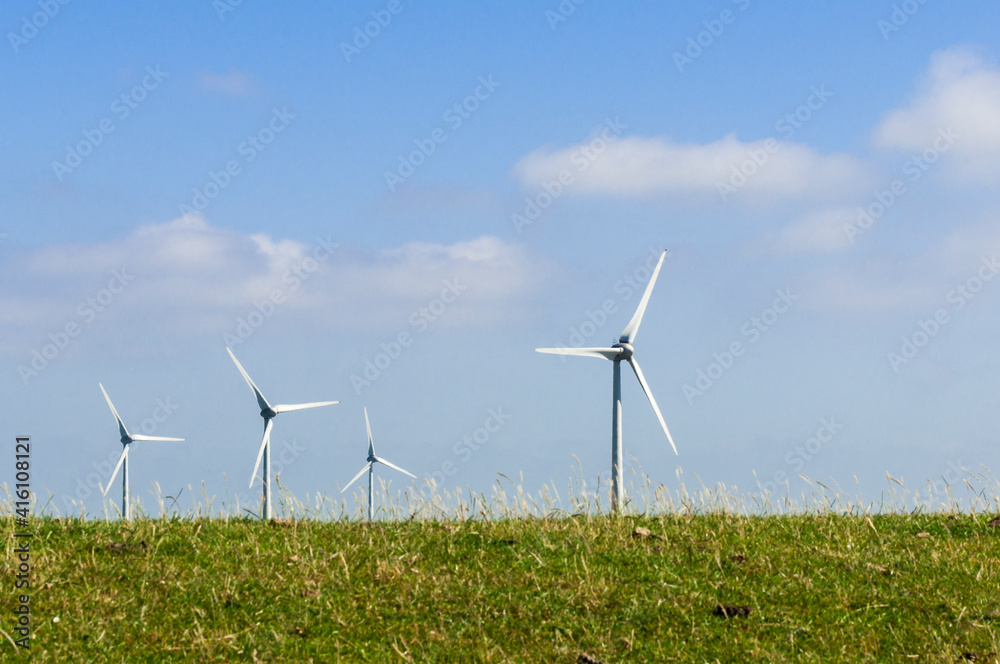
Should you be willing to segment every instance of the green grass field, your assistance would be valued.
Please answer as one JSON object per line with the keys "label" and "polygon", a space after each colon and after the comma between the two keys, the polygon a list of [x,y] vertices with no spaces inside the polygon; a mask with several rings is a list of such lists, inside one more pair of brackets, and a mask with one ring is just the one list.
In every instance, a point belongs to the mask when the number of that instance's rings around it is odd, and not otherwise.
{"label": "green grass field", "polygon": [[[35,628],[31,652],[17,655],[8,639],[0,639],[4,661],[71,662],[712,662],[996,662],[1000,649],[1000,532],[991,514],[737,516],[713,513],[689,516],[599,516],[367,523],[303,520],[263,523],[248,519],[143,519],[130,523],[43,518],[33,520],[31,603]],[[13,519],[5,520],[9,580],[3,593],[5,633],[14,632]],[[749,615],[720,616],[718,605],[749,608]]]}

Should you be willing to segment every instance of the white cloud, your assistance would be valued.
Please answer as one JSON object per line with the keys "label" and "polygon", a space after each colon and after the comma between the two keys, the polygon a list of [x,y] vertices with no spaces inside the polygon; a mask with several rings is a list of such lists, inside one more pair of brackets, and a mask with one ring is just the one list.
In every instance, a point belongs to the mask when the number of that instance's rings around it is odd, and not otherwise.
{"label": "white cloud", "polygon": [[711,143],[682,145],[660,138],[638,137],[623,138],[608,144],[604,152],[592,160],[581,159],[586,143],[559,150],[540,149],[522,158],[513,168],[514,176],[527,188],[538,188],[545,182],[555,180],[561,171],[569,171],[575,180],[568,188],[572,193],[626,196],[643,196],[673,194],[720,197],[720,185],[734,186],[731,200],[743,198],[757,202],[772,202],[792,198],[835,198],[857,191],[871,181],[871,168],[857,157],[846,154],[821,155],[805,145],[774,139],[742,143],[733,134]]}
{"label": "white cloud", "polygon": [[[305,322],[322,327],[367,330],[405,324],[408,314],[436,299],[451,283],[461,289],[461,294],[442,319],[443,325],[474,325],[515,317],[548,268],[520,247],[488,235],[450,245],[414,242],[377,252],[335,246],[336,238],[329,235],[308,243],[261,234],[250,235],[214,227],[199,216],[187,216],[165,223],[141,227],[127,237],[91,244],[67,244],[42,248],[10,260],[0,271],[0,278],[5,286],[0,297],[0,324],[5,328],[7,340],[0,354],[22,353],[44,341],[48,333],[63,329],[67,323],[124,330],[125,335],[139,338],[153,330],[189,336],[221,335],[234,329],[237,318],[278,293],[282,302],[276,309],[285,323]],[[104,289],[117,271],[132,279],[91,322],[84,321],[78,306]]]}
{"label": "white cloud", "polygon": [[922,151],[932,147],[939,131],[950,128],[959,137],[949,152],[964,175],[974,175],[983,168],[993,169],[1000,164],[1000,70],[988,64],[966,47],[955,47],[933,53],[928,71],[917,93],[908,106],[891,111],[876,128],[872,140],[877,146],[903,150]]}
{"label": "white cloud", "polygon": [[232,69],[224,75],[211,72],[203,72],[199,78],[203,90],[234,96],[248,96],[254,93],[258,87],[256,80],[247,72]]}

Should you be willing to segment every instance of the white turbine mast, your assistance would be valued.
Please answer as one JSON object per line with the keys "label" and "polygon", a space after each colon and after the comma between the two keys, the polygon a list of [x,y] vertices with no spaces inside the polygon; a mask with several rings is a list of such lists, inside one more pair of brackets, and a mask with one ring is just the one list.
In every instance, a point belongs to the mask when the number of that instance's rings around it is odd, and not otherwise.
{"label": "white turbine mast", "polygon": [[120,434],[120,441],[123,446],[123,451],[113,471],[103,492],[106,496],[114,479],[121,467],[123,471],[122,490],[122,506],[121,515],[124,520],[130,520],[131,516],[129,489],[129,471],[128,458],[129,446],[135,441],[166,441],[177,442],[184,441],[184,438],[161,437],[138,434],[130,434],[103,386],[100,382],[100,388],[117,422]]}
{"label": "white turbine mast", "polygon": [[369,522],[373,520],[373,485],[374,463],[381,463],[416,479],[416,476],[383,458],[376,456],[374,451],[374,447],[370,424],[366,408],[365,406],[364,410],[368,441],[368,454],[367,463],[347,485],[341,491],[342,494],[367,471],[368,473],[368,486],[367,495],[368,517]]}
{"label": "white turbine mast", "polygon": [[554,354],[604,358],[613,361],[612,459],[612,509],[617,512],[622,508],[623,502],[622,404],[621,393],[621,362],[626,361],[630,365],[675,453],[677,449],[649,386],[634,356],[635,351],[633,344],[655,283],[667,252],[664,251],[655,268],[635,313],[621,334],[619,342],[608,348],[536,348],[537,352]]}
{"label": "white turbine mast", "polygon": [[270,436],[274,417],[281,413],[336,404],[340,401],[332,401],[314,402],[299,404],[286,404],[270,405],[239,362],[231,350],[227,347],[227,351],[254,394],[260,408],[260,415],[264,421],[264,432],[254,468],[250,478],[249,486],[252,487],[263,458],[263,501],[262,518],[267,520],[272,518],[270,463]]}

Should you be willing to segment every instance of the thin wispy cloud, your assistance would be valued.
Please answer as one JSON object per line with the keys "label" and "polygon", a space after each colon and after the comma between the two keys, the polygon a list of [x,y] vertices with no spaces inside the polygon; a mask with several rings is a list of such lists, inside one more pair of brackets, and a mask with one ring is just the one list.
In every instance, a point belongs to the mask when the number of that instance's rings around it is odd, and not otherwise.
{"label": "thin wispy cloud", "polygon": [[810,296],[806,306],[836,315],[845,313],[883,316],[924,314],[942,306],[950,306],[948,298],[951,291],[972,279],[992,281],[996,269],[1000,269],[1000,231],[991,223],[970,223],[955,228],[923,251],[890,259],[873,257],[822,267],[805,279]]}
{"label": "thin wispy cloud", "polygon": [[252,95],[259,89],[259,85],[254,77],[248,72],[232,69],[223,74],[211,72],[204,72],[199,75],[199,81],[203,91],[231,96],[244,97]]}
{"label": "thin wispy cloud", "polygon": [[855,221],[857,214],[856,208],[848,207],[838,207],[834,208],[823,208],[809,212],[798,218],[779,232],[774,243],[774,249],[778,254],[831,253],[846,249],[851,246],[848,236],[844,231],[845,226]]}

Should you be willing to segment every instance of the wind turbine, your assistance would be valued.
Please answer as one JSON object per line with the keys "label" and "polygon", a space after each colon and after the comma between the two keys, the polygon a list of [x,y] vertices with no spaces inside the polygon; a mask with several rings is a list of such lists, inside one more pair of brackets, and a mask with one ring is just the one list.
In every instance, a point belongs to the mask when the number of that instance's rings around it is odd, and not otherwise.
{"label": "wind turbine", "polygon": [[246,372],[231,350],[227,347],[227,351],[253,392],[261,409],[260,414],[264,421],[264,433],[249,484],[251,488],[263,457],[263,519],[270,519],[272,514],[271,506],[270,475],[270,435],[274,417],[281,413],[336,404],[340,401],[332,401],[314,402],[299,404],[280,404],[271,406]]}
{"label": "wind turbine", "polygon": [[536,348],[537,352],[554,354],[604,358],[613,361],[612,459],[612,509],[616,511],[621,510],[623,495],[622,410],[621,387],[621,362],[626,360],[633,370],[667,438],[676,454],[676,447],[659,408],[635,358],[633,343],[666,254],[664,250],[655,268],[635,313],[622,333],[618,342],[608,348]]}
{"label": "wind turbine", "polygon": [[128,457],[129,445],[135,441],[168,441],[179,442],[184,440],[183,438],[161,437],[138,434],[130,434],[119,415],[102,384],[98,384],[117,422],[121,436],[120,440],[123,445],[123,451],[103,493],[106,496],[114,479],[121,467],[123,471],[122,492],[122,518],[129,521],[131,516],[129,497],[129,474]]}
{"label": "wind turbine", "polygon": [[393,464],[387,460],[375,455],[372,435],[366,406],[364,410],[368,440],[368,456],[367,463],[347,485],[341,491],[342,494],[367,471],[368,473],[368,520],[372,522],[373,516],[373,476],[375,463],[382,463],[407,475],[416,479],[415,475]]}

